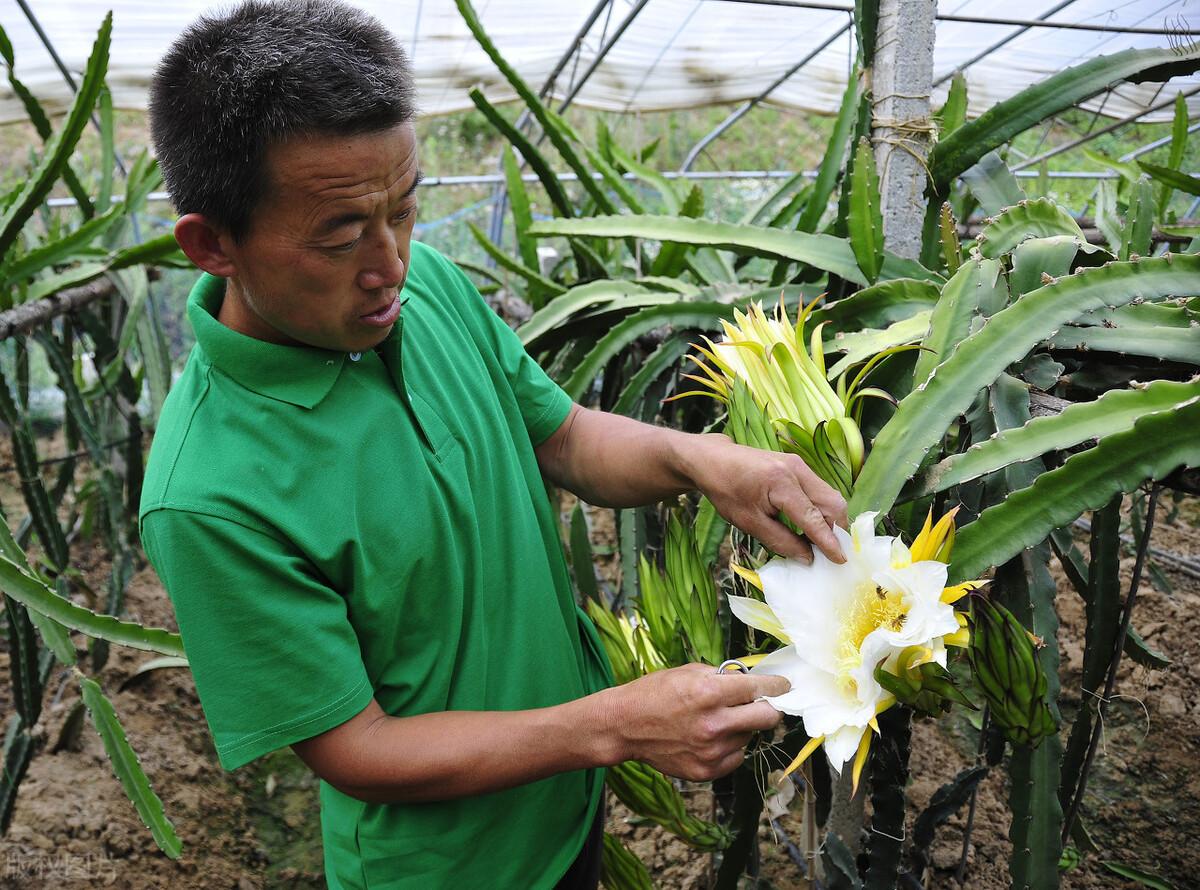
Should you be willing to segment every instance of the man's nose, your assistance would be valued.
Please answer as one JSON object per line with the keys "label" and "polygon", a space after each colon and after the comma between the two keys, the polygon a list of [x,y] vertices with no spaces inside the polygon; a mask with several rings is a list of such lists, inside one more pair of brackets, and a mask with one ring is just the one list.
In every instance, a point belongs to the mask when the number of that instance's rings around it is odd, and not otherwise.
{"label": "man's nose", "polygon": [[386,230],[373,239],[365,267],[359,273],[359,286],[366,290],[399,287],[404,278],[405,266],[399,255],[397,240],[391,230]]}

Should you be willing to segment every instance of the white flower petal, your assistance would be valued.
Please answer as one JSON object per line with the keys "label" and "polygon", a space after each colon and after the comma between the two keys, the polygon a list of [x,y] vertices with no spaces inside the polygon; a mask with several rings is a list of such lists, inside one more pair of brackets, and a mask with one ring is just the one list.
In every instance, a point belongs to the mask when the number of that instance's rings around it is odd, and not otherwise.
{"label": "white flower petal", "polygon": [[764,699],[779,711],[801,717],[809,709],[819,706],[832,697],[840,697],[833,675],[819,669],[798,655],[791,645],[770,654],[752,669],[752,673],[783,676],[793,684],[791,690],[778,696],[768,697]]}
{"label": "white flower petal", "polygon": [[873,581],[888,590],[900,592],[907,611],[904,624],[895,639],[897,644],[904,645],[923,643],[933,637],[955,632],[957,625],[952,606],[941,602],[941,592],[944,587],[946,576],[946,564],[933,561],[923,561],[899,568],[889,568],[874,574]]}
{"label": "white flower petal", "polygon": [[823,746],[827,758],[830,764],[840,775],[842,767],[855,756],[863,731],[870,731],[865,724],[861,726],[847,726],[831,734],[827,734]]}
{"label": "white flower petal", "polygon": [[947,659],[948,653],[945,645],[942,639],[938,638],[932,642],[933,660],[943,668],[947,666]]}
{"label": "white flower petal", "polygon": [[832,618],[843,586],[834,565],[818,551],[811,565],[792,559],[774,558],[758,571],[763,587],[764,599],[787,629],[794,623],[822,623]]}
{"label": "white flower petal", "polygon": [[[894,539],[888,536],[875,536],[874,531],[876,512],[869,512],[858,515],[852,524],[849,536],[851,540],[851,548],[856,557],[848,561],[866,567],[868,574],[889,567],[892,560],[892,543]],[[848,558],[852,550],[845,550]],[[835,527],[835,534],[839,531]]]}
{"label": "white flower petal", "polygon": [[851,523],[850,532],[856,550],[860,550],[862,544],[875,536],[876,519],[879,511],[868,511],[859,514]]}
{"label": "white flower petal", "polygon": [[948,569],[944,563],[930,560],[923,561],[900,567],[889,566],[885,569],[874,573],[873,580],[887,589],[903,593],[906,600],[914,602],[921,600],[939,600],[946,581]]}
{"label": "white flower petal", "polygon": [[887,694],[874,677],[875,668],[882,662],[889,668],[893,666],[896,658],[904,647],[893,642],[894,632],[881,628],[869,634],[864,640],[861,648],[862,664],[851,673],[857,687],[858,701],[872,710],[868,718],[873,715],[879,703]]}
{"label": "white flower petal", "polygon": [[910,550],[894,537],[874,534],[875,513],[857,516],[850,530],[834,529],[848,560],[843,564],[834,564],[817,551],[811,566],[792,560],[774,559],[760,570],[766,604],[732,605],[736,615],[744,607],[755,612],[747,623],[763,628],[772,615],[792,644],[765,658],[754,672],[784,675],[793,683],[790,692],[766,699],[780,710],[801,716],[806,730],[812,737],[825,736],[825,750],[836,769],[853,757],[865,729],[890,696],[873,678],[877,664],[894,671],[901,651],[914,644],[930,649],[935,662],[945,665],[946,654],[942,636],[959,630],[953,607],[940,601],[948,570],[944,564],[931,560],[912,563]]}

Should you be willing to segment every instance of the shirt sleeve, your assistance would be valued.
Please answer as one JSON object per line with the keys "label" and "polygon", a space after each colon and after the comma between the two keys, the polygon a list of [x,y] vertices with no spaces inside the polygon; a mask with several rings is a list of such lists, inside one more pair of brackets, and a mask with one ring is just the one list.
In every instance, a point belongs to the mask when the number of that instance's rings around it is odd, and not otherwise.
{"label": "shirt sleeve", "polygon": [[466,274],[452,261],[433,251],[444,272],[451,280],[447,283],[458,291],[473,321],[482,328],[482,342],[497,358],[519,406],[524,423],[534,447],[541,444],[566,420],[572,405],[571,398],[541,367],[526,351],[518,336],[487,304]]}
{"label": "shirt sleeve", "polygon": [[223,518],[175,509],[159,509],[142,519],[143,544],[171,599],[197,690],[222,767],[230,771],[274,750],[314,736],[343,723],[369,705],[373,692],[343,596],[322,582],[305,558],[276,538]]}

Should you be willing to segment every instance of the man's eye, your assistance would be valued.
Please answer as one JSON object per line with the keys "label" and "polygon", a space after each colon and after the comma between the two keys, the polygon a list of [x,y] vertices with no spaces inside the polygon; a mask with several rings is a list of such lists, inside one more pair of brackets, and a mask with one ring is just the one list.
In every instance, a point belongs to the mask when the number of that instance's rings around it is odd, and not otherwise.
{"label": "man's eye", "polygon": [[393,224],[398,225],[404,222],[412,216],[416,212],[416,208],[414,207],[402,211],[393,216]]}
{"label": "man's eye", "polygon": [[357,237],[356,239],[342,244],[331,246],[325,249],[337,252],[347,252],[353,249],[358,244],[359,240]]}

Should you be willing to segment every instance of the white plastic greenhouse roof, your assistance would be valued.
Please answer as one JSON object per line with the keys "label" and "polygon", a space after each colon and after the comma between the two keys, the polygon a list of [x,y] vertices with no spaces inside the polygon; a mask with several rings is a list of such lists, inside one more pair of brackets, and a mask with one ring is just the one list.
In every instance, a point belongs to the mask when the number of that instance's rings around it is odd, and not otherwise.
{"label": "white plastic greenhouse roof", "polygon": [[[507,59],[536,90],[566,60],[552,94],[561,100],[582,79],[575,104],[614,111],[658,110],[751,100],[770,90],[766,102],[777,106],[826,113],[836,110],[846,79],[853,44],[847,0],[494,0],[474,0],[483,25]],[[939,0],[934,75],[943,96],[953,71],[965,66],[972,115],[1052,73],[1095,56],[1134,47],[1162,47],[1181,42],[1180,33],[1200,30],[1200,2],[1187,0]],[[114,9],[113,39],[108,81],[118,107],[144,109],[147,83],[157,59],[175,36],[198,15],[230,5],[197,0],[168,3],[131,0],[24,0],[67,67],[76,73],[82,68],[105,12]],[[466,28],[452,0],[356,0],[380,19],[408,46],[417,72],[419,101],[423,114],[439,114],[470,107],[467,88],[479,83],[492,102],[516,98]],[[53,111],[67,106],[71,91],[17,0],[0,0],[0,22],[14,45],[17,76]],[[1200,73],[1161,84],[1124,84],[1082,106],[1118,119],[1163,104],[1145,120],[1169,120],[1175,92],[1187,92],[1191,117],[1200,116]],[[0,81],[0,123],[25,118],[5,79]],[[566,58],[592,13],[599,13],[580,42],[578,55]],[[1028,26],[1032,20],[1114,30]],[[790,69],[811,56],[795,73],[771,90]],[[609,50],[587,79],[583,77],[607,46]]]}

